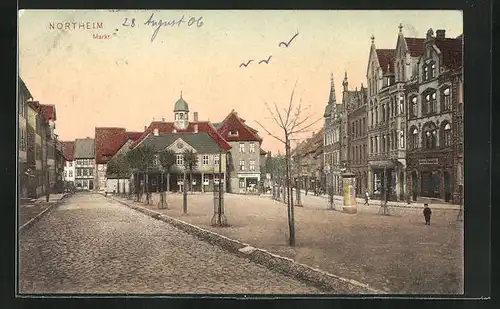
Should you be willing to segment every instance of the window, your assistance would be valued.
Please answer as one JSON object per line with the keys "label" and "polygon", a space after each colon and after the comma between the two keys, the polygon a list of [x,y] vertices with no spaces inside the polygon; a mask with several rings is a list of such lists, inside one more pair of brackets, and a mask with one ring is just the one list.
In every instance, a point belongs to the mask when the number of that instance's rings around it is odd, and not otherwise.
{"label": "window", "polygon": [[64,177],[67,177],[67,171],[65,169],[64,173]]}
{"label": "window", "polygon": [[373,137],[370,137],[370,145],[369,149],[370,153],[373,153],[374,148],[373,145]]}
{"label": "window", "polygon": [[79,168],[77,168],[76,171],[76,176],[82,176],[82,170]]}
{"label": "window", "polygon": [[386,150],[386,138],[385,134],[382,138],[382,152],[385,152]]}
{"label": "window", "polygon": [[423,79],[424,81],[428,80],[428,67],[429,66],[425,65],[423,67]]}
{"label": "window", "polygon": [[430,113],[431,103],[430,94],[426,94],[425,96],[424,94],[424,104],[422,104],[422,114],[424,115],[428,115],[426,114]]}
{"label": "window", "polygon": [[239,178],[239,188],[245,188],[245,178]]}
{"label": "window", "polygon": [[404,147],[404,132],[402,129],[400,132],[400,142],[399,140],[400,148],[403,149]]}
{"label": "window", "polygon": [[73,166],[73,162],[71,161],[67,162],[69,163],[69,167],[72,167]]}
{"label": "window", "polygon": [[245,151],[245,145],[244,143],[240,143],[239,146],[239,151],[240,153],[244,153]]}
{"label": "window", "polygon": [[184,180],[184,179],[183,175],[177,175],[177,183],[178,185],[183,184]]}
{"label": "window", "polygon": [[451,145],[451,127],[449,123],[447,123],[444,128],[443,137],[444,147],[450,147]]}
{"label": "window", "polygon": [[445,88],[442,94],[442,98],[443,104],[442,102],[442,107],[441,107],[443,111],[451,109],[450,108],[451,103],[450,94],[450,88]]}
{"label": "window", "polygon": [[253,142],[249,144],[249,152],[251,153],[255,153],[255,142],[254,144]]}
{"label": "window", "polygon": [[424,144],[426,149],[432,149],[436,148],[436,139],[437,131],[435,126],[433,123],[429,123],[431,124],[426,125],[423,130],[423,138]]}
{"label": "window", "polygon": [[382,106],[382,121],[383,123],[386,119],[385,117],[386,115],[386,107],[384,103]]}
{"label": "window", "polygon": [[184,163],[184,159],[183,154],[176,154],[176,165],[182,166]]}
{"label": "window", "polygon": [[418,115],[418,105],[417,98],[415,95],[411,100],[411,112],[412,110],[411,116],[413,117],[417,117]]}
{"label": "window", "polygon": [[75,183],[77,188],[83,187],[82,186],[82,181],[80,180],[76,180]]}
{"label": "window", "polygon": [[229,132],[229,136],[236,137],[239,135],[237,130],[230,130]]}
{"label": "window", "polygon": [[378,124],[378,106],[375,106],[375,125]]}
{"label": "window", "polygon": [[249,170],[251,171],[255,171],[255,162],[254,160],[250,160],[249,163]]}
{"label": "window", "polygon": [[85,168],[81,170],[83,170],[83,176],[88,176],[88,170]]}
{"label": "window", "polygon": [[159,135],[159,131],[156,127],[153,131],[154,136],[158,136]]}
{"label": "window", "polygon": [[205,174],[203,177],[203,183],[204,185],[208,185],[209,183],[209,175]]}
{"label": "window", "polygon": [[414,128],[412,132],[411,145],[412,149],[417,149],[418,147],[418,132],[417,128]]}
{"label": "window", "polygon": [[217,165],[219,164],[219,155],[217,154],[218,155],[214,155],[214,164]]}
{"label": "window", "polygon": [[431,99],[430,112],[432,113],[436,113],[437,111],[437,107],[436,92],[434,92],[433,94],[432,92]]}
{"label": "window", "polygon": [[69,170],[69,177],[73,177],[73,171],[71,170]]}
{"label": "window", "polygon": [[217,184],[219,183],[219,178],[220,180],[219,174],[214,174],[214,183]]}
{"label": "window", "polygon": [[88,169],[88,174],[89,176],[93,176],[93,169],[91,168],[92,169]]}
{"label": "window", "polygon": [[245,169],[245,162],[244,160],[240,160],[239,163],[239,169],[240,171],[244,171]]}
{"label": "window", "polygon": [[208,165],[209,163],[209,156],[207,155],[203,155],[202,159],[203,165]]}
{"label": "window", "polygon": [[432,78],[436,77],[436,67],[435,63],[432,63],[431,68],[431,76]]}

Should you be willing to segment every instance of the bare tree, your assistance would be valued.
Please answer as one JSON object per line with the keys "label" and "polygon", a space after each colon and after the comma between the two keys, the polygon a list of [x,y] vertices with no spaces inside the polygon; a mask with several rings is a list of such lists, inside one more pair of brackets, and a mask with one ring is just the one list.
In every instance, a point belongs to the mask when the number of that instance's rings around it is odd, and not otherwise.
{"label": "bare tree", "polygon": [[280,110],[277,104],[274,101],[274,112],[267,102],[264,102],[271,119],[277,124],[282,131],[283,136],[281,137],[271,132],[263,125],[259,122],[256,123],[268,134],[285,145],[285,150],[286,172],[285,181],[289,230],[289,245],[293,247],[295,243],[294,211],[293,202],[293,189],[291,185],[291,150],[290,143],[294,135],[308,132],[310,128],[323,119],[321,118],[310,122],[311,114],[303,116],[308,110],[310,106],[303,107],[300,99],[298,106],[294,106],[293,98],[297,83],[295,83],[288,104],[288,106]]}

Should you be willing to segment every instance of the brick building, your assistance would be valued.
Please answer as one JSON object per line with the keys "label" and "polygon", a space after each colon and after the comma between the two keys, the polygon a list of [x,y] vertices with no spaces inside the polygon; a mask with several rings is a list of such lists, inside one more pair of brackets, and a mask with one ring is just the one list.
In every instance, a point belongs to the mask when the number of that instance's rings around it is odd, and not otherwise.
{"label": "brick building", "polygon": [[463,116],[461,112],[463,108],[462,95],[462,37],[452,38],[446,38],[444,30],[436,30],[436,37],[430,28],[422,45],[423,53],[418,60],[418,75],[406,85],[406,100],[409,104],[408,112],[407,153],[407,164],[408,172],[407,176],[408,190],[412,193],[413,201],[419,198],[433,198],[451,202],[460,195],[460,186],[463,176],[461,168],[462,158],[462,141],[463,131],[462,126]]}
{"label": "brick building", "polygon": [[368,157],[367,148],[367,111],[366,107],[367,103],[367,91],[362,83],[359,91],[356,86],[355,90],[348,90],[348,80],[346,71],[343,83],[343,105],[345,109],[347,117],[348,138],[347,141],[348,146],[347,151],[348,155],[347,164],[347,169],[355,175],[356,183],[356,195],[362,195],[367,190],[368,176],[367,161]]}

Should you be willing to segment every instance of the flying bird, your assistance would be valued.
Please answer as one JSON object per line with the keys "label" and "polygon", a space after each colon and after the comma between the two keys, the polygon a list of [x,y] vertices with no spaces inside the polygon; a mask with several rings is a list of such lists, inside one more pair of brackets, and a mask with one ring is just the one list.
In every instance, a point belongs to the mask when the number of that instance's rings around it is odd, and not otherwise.
{"label": "flying bird", "polygon": [[254,60],[248,60],[248,62],[246,63],[241,63],[239,67],[245,66],[246,68],[250,63],[251,62]]}
{"label": "flying bird", "polygon": [[288,47],[291,42],[299,35],[299,32],[297,32],[287,43],[285,42],[281,42],[279,43],[279,47],[282,47],[280,46],[285,45],[285,47]]}
{"label": "flying bird", "polygon": [[270,55],[267,60],[265,59],[261,60],[258,64],[260,64],[264,62],[265,62],[267,65],[272,57],[272,55]]}

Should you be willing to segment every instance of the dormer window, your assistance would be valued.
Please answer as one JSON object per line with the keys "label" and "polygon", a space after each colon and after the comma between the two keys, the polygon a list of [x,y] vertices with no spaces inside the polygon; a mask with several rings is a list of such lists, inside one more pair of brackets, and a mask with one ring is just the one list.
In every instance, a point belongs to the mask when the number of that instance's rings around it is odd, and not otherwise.
{"label": "dormer window", "polygon": [[159,135],[159,131],[156,127],[153,131],[154,136],[158,136]]}
{"label": "dormer window", "polygon": [[229,136],[233,137],[237,137],[239,135],[237,130],[230,130],[229,132]]}

